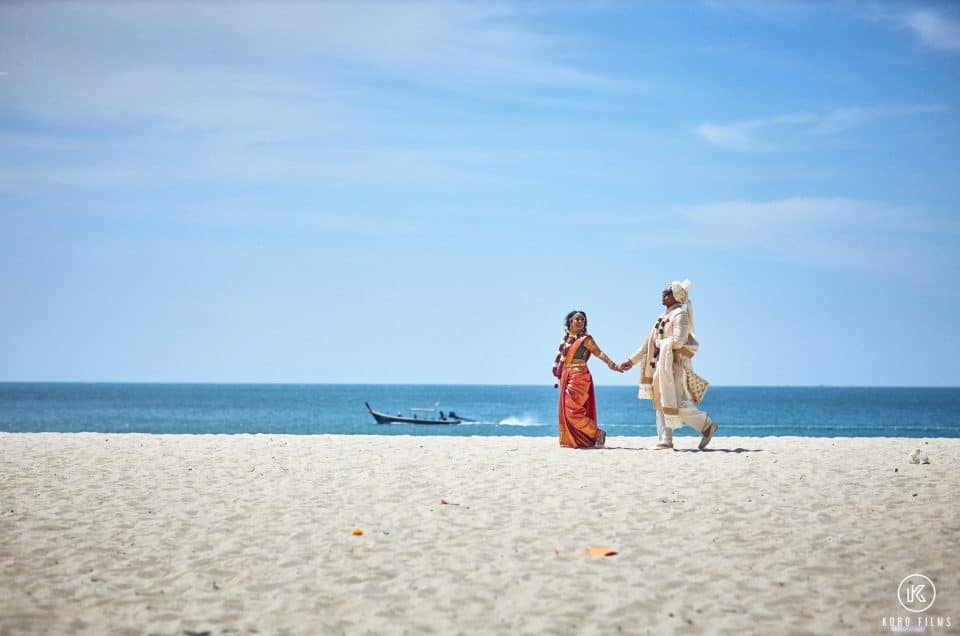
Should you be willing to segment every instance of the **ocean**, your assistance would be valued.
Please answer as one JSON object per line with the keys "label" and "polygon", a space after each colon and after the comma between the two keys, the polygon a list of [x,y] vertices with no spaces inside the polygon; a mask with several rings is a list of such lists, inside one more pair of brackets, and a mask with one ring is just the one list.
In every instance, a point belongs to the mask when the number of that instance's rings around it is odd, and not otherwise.
{"label": "ocean", "polygon": [[[56,383],[0,383],[0,432],[74,432],[182,434],[222,434],[255,433],[291,434],[490,435],[556,436],[557,390],[549,386],[431,385],[193,384]],[[960,437],[960,388],[729,387],[711,387],[702,406],[720,426],[720,436],[843,436]],[[597,388],[599,423],[612,436],[655,436],[654,415],[648,401],[638,401],[635,387],[601,386]],[[411,409],[436,407],[477,421],[453,426],[377,425],[363,403],[368,402],[380,412],[411,414]],[[686,426],[677,435],[697,435]]]}

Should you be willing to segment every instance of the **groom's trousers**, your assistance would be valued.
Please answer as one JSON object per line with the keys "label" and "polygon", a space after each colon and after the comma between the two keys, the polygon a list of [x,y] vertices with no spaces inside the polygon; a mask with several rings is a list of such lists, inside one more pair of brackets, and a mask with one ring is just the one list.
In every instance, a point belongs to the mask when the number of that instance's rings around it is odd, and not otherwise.
{"label": "groom's trousers", "polygon": [[658,438],[661,443],[672,443],[674,428],[678,428],[685,423],[701,433],[712,421],[707,413],[697,408],[694,402],[684,401],[679,406],[677,415],[664,415],[661,410],[656,410],[656,421]]}

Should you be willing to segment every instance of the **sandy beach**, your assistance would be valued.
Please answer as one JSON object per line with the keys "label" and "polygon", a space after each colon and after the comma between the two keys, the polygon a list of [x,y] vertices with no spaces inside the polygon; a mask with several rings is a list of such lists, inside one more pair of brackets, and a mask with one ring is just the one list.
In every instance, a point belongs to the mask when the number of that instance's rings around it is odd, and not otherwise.
{"label": "sandy beach", "polygon": [[[336,436],[188,436],[0,433],[0,634],[80,633],[227,634],[507,633],[592,634],[695,632],[890,633],[889,617],[949,617],[952,627],[928,627],[931,632],[960,632],[960,439],[716,438],[708,452],[695,452],[696,438],[680,438],[681,451],[653,451],[654,438],[608,438],[608,450],[562,450],[552,438]],[[935,604],[924,614],[909,614],[898,603],[898,583],[912,573],[923,573],[936,584]],[[930,465],[910,464],[907,453],[917,447],[929,453]],[[618,552],[605,558],[584,554],[590,545]]]}

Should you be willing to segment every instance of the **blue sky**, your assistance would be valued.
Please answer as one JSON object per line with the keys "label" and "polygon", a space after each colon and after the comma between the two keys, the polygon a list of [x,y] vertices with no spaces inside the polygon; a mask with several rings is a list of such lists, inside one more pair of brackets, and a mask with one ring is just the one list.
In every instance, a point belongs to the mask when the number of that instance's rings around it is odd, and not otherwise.
{"label": "blue sky", "polygon": [[[0,14],[0,380],[119,381],[495,383],[547,384],[565,312],[585,308],[599,345],[619,360],[636,349],[659,310],[659,292],[668,280],[690,277],[701,346],[696,369],[717,385],[960,385],[958,250],[960,235],[960,7],[951,3],[681,2],[677,3],[154,3],[3,3]],[[600,384],[633,383],[595,364]]]}

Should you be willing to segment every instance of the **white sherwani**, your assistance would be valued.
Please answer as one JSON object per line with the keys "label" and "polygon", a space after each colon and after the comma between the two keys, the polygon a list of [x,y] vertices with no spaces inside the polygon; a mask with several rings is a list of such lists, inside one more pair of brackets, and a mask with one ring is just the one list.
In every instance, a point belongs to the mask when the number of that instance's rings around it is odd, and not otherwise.
{"label": "white sherwani", "polygon": [[691,359],[698,349],[698,343],[690,330],[688,314],[683,305],[677,304],[668,309],[659,318],[642,346],[629,358],[632,363],[640,366],[640,380],[639,399],[652,399],[656,414],[657,430],[660,442],[671,443],[673,430],[686,423],[700,433],[712,423],[707,413],[697,408],[687,388],[686,373],[692,369]]}

